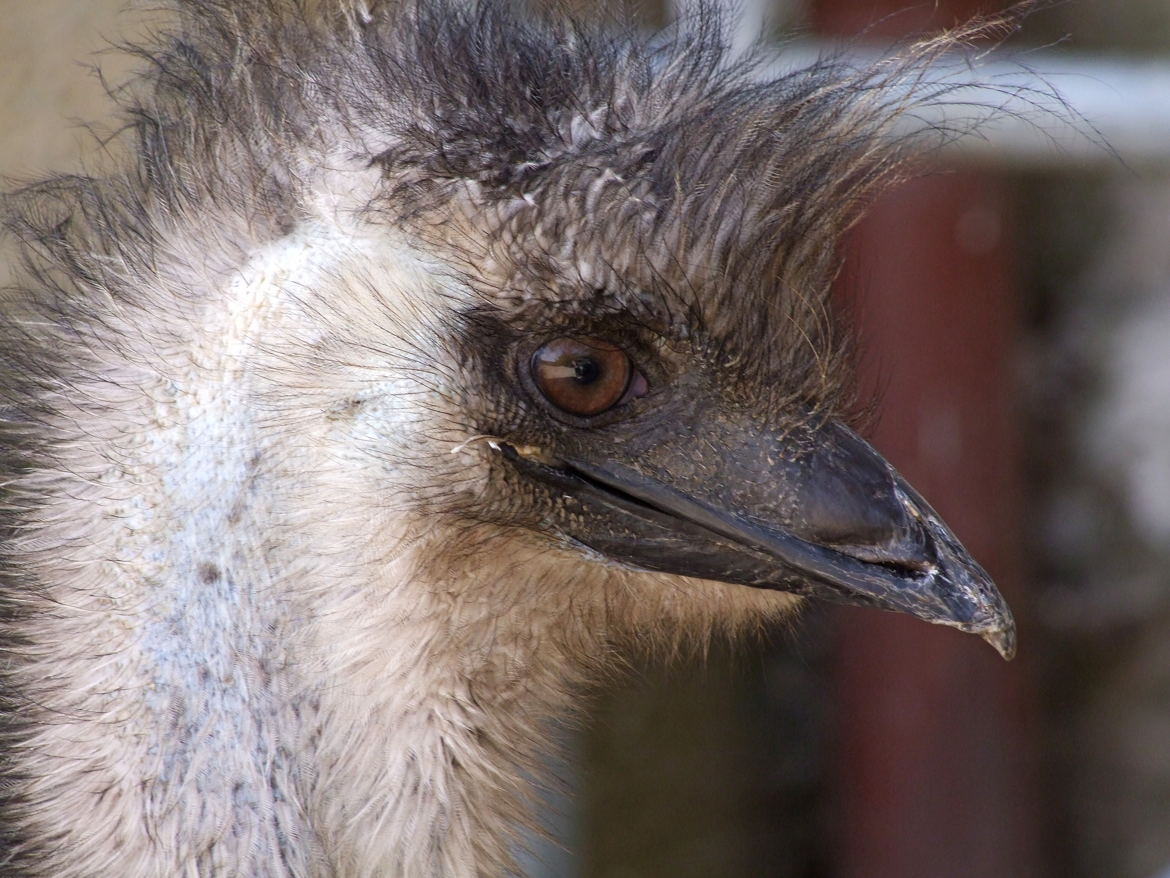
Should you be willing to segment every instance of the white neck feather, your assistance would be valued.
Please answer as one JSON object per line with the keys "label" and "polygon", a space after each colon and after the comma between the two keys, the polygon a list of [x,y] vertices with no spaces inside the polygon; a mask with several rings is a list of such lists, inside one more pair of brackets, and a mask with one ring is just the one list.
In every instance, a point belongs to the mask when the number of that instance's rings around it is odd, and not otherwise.
{"label": "white neck feather", "polygon": [[[53,839],[53,875],[470,876],[503,874],[507,828],[523,812],[518,777],[532,758],[543,717],[565,700],[564,642],[599,627],[583,618],[571,634],[563,612],[527,607],[523,628],[498,613],[499,602],[538,592],[542,565],[474,554],[477,534],[407,517],[392,492],[394,461],[371,451],[370,438],[416,441],[400,378],[383,362],[380,372],[355,353],[349,374],[319,375],[311,352],[354,336],[365,320],[386,320],[396,308],[416,312],[421,294],[447,295],[409,252],[388,249],[384,235],[355,261],[362,239],[335,226],[315,224],[258,254],[192,317],[189,301],[168,310],[164,290],[149,312],[119,314],[117,348],[92,340],[92,364],[58,402],[59,461],[27,478],[22,490],[45,499],[38,520],[21,547],[44,592],[25,628],[36,652],[22,673],[35,708],[35,733],[21,759],[26,830],[32,838]],[[377,288],[345,272],[350,263],[380,271]],[[330,311],[330,296],[344,287],[347,314]],[[342,403],[369,399],[356,416]]]}

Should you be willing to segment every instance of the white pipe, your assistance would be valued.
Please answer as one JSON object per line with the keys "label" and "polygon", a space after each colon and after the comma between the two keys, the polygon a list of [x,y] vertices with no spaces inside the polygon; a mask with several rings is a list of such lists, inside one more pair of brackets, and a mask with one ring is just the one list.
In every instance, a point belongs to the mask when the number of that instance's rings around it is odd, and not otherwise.
{"label": "white pipe", "polygon": [[[956,139],[950,148],[961,158],[1004,165],[1047,166],[1093,165],[1170,166],[1170,62],[1074,55],[1052,50],[1000,51],[979,56],[946,58],[934,66],[913,87],[918,95],[940,86],[952,89],[936,102],[927,102],[917,114],[919,125],[938,125],[972,131]],[[768,73],[799,69],[825,57],[837,57],[850,66],[862,67],[882,57],[878,50],[851,48],[843,52],[829,44],[799,42],[779,48]]]}
{"label": "white pipe", "polygon": [[[1006,166],[1073,167],[1078,166],[1170,167],[1170,60],[1078,54],[1049,49],[1027,51],[1012,49],[944,60],[928,76],[929,82],[963,86],[933,108],[927,107],[920,116],[922,125],[952,125],[972,132],[956,139],[949,149],[960,159]],[[826,42],[792,42],[778,50],[772,70],[799,69],[827,56],[841,57],[860,67],[875,62],[884,54],[879,46],[845,48]],[[757,39],[778,7],[776,0],[718,0],[732,26],[729,36],[737,49]],[[675,17],[684,18],[696,0],[665,0]],[[799,0],[783,0],[786,6]]]}

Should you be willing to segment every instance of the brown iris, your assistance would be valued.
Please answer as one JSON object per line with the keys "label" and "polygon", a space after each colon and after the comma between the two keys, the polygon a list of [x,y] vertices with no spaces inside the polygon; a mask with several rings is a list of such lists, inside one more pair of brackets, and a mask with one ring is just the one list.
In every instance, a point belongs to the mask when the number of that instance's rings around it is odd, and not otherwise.
{"label": "brown iris", "polygon": [[633,370],[628,356],[617,346],[599,339],[561,337],[548,342],[534,353],[531,362],[531,376],[543,395],[558,409],[579,417],[587,417],[599,414],[611,408],[623,399],[629,386]]}

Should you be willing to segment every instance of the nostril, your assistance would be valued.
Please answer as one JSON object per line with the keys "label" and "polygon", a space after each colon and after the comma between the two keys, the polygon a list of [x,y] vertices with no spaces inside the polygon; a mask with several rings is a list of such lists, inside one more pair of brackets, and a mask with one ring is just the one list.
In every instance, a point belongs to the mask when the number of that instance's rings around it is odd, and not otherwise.
{"label": "nostril", "polygon": [[899,542],[920,528],[897,492],[892,474],[885,463],[865,458],[876,457],[868,448],[854,448],[837,446],[829,458],[805,460],[803,471],[796,476],[795,495],[798,525],[802,537],[822,545],[839,546],[881,546]]}
{"label": "nostril", "polygon": [[880,486],[834,479],[830,480],[819,479],[814,483],[805,485],[800,497],[805,536],[812,541],[826,545],[839,546],[843,545],[876,546],[898,541],[902,535],[913,529],[913,523],[894,494],[892,483]]}
{"label": "nostril", "polygon": [[840,545],[833,547],[842,553],[865,562],[882,566],[898,572],[916,575],[928,575],[937,571],[937,564],[923,555],[927,548],[926,543],[908,540],[884,545]]}
{"label": "nostril", "polygon": [[863,542],[834,544],[836,550],[866,562],[877,564],[896,570],[919,575],[928,575],[938,571],[937,548],[931,538],[922,512],[908,496],[891,480],[891,495],[887,502],[875,503],[873,508],[884,510],[885,529],[879,534],[876,530],[870,534],[871,539]]}
{"label": "nostril", "polygon": [[811,540],[862,561],[916,574],[928,573],[935,568],[935,557],[931,542],[916,510],[905,502],[892,481],[878,494],[870,493],[863,496],[853,492],[838,496],[832,505],[824,504],[817,510],[819,516],[808,522],[813,529],[809,536]]}
{"label": "nostril", "polygon": [[852,538],[844,536],[832,542],[820,540],[821,544],[828,546],[841,553],[869,563],[878,564],[895,570],[919,574],[929,573],[936,568],[930,542],[922,527],[908,521],[906,526],[888,526],[873,528]]}
{"label": "nostril", "polygon": [[793,535],[863,561],[917,574],[929,572],[935,565],[934,553],[919,510],[898,486],[898,479],[887,463],[865,442],[842,428],[830,424],[823,428],[821,445],[800,460],[800,467],[792,469],[789,479],[795,508]]}

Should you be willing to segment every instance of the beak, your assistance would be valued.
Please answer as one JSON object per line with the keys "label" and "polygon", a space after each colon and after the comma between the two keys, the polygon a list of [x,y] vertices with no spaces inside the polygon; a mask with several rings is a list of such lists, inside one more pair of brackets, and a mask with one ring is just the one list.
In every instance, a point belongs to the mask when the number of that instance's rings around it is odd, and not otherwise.
{"label": "beak", "polygon": [[[625,461],[579,453],[551,464],[546,457],[527,456],[512,446],[501,445],[504,454],[523,470],[555,486],[590,510],[570,536],[609,558],[639,568],[789,592],[899,612],[982,636],[1007,660],[1015,653],[1015,630],[1011,612],[986,572],[976,563],[934,511],[871,446],[839,422],[827,421],[799,433],[769,434],[747,430],[738,442],[723,429],[719,445],[690,442],[673,451],[667,446]],[[718,459],[695,463],[695,447],[719,448]]]}

